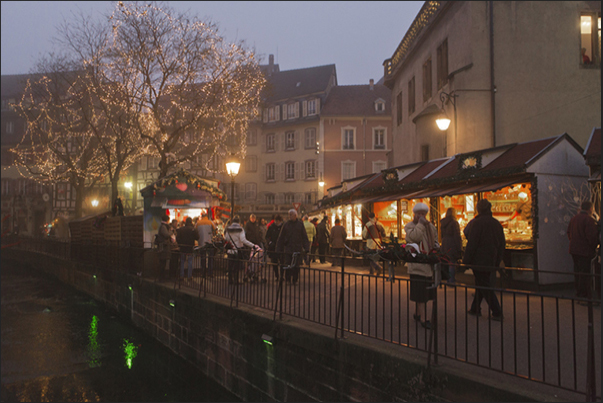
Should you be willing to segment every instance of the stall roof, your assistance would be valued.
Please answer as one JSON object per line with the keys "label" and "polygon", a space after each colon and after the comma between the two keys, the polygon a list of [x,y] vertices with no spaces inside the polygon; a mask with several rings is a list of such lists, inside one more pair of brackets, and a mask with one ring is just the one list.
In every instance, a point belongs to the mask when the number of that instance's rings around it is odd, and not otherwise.
{"label": "stall roof", "polygon": [[409,183],[422,180],[423,179],[432,172],[437,169],[441,166],[449,162],[450,158],[441,158],[443,159],[432,160],[419,167],[414,171],[398,182],[401,184],[405,183]]}
{"label": "stall roof", "polygon": [[587,165],[601,165],[601,127],[598,128],[594,128],[592,132],[584,152],[584,157],[586,161]]}

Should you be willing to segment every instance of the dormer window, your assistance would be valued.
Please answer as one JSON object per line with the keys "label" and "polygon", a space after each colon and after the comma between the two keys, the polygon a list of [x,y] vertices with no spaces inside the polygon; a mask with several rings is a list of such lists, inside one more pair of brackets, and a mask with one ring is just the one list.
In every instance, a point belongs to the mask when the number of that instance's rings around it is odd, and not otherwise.
{"label": "dormer window", "polygon": [[383,99],[379,99],[374,102],[375,107],[375,111],[379,113],[383,113],[385,110],[385,101]]}

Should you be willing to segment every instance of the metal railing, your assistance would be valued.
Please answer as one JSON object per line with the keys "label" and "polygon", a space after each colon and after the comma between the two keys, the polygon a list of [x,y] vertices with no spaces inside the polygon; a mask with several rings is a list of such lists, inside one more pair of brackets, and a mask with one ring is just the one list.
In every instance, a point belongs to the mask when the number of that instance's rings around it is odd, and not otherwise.
{"label": "metal railing", "polygon": [[[352,333],[428,352],[428,365],[444,357],[582,394],[590,401],[600,400],[601,380],[601,328],[600,297],[578,298],[553,292],[535,292],[493,287],[481,287],[470,284],[440,282],[439,265],[435,266],[435,280],[428,285],[434,290],[430,329],[426,329],[413,316],[416,308],[410,298],[410,279],[404,275],[389,281],[386,275],[372,276],[361,266],[362,258],[328,257],[339,264],[335,267],[318,268],[301,265],[284,269],[267,258],[251,263],[246,259],[233,259],[215,249],[205,253],[194,253],[192,278],[180,277],[180,266],[175,267],[174,287],[193,289],[202,297],[212,295],[228,299],[233,307],[244,304],[273,311],[275,319],[286,315],[333,328],[335,337],[344,337],[345,332]],[[144,253],[152,253],[149,249],[93,244],[71,244],[63,242],[30,239],[21,242],[15,247],[27,251],[33,251],[115,270],[126,271],[157,280],[157,273],[148,273],[141,258]],[[483,315],[475,316],[468,313],[475,292],[492,290],[499,300],[504,318],[500,321],[488,314],[487,305],[482,304]],[[498,271],[503,284],[511,271],[528,272],[534,270],[521,268],[472,267],[476,269]],[[538,270],[539,274],[567,275],[569,284],[577,274],[569,272]],[[583,274],[600,284],[601,279],[599,274]],[[172,258],[179,259],[179,254],[173,253]]]}

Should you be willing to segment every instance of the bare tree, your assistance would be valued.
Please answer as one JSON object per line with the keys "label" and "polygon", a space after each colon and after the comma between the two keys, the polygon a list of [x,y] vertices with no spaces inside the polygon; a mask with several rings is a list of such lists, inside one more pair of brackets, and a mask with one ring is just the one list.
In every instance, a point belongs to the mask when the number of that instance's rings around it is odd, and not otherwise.
{"label": "bare tree", "polygon": [[99,164],[97,142],[87,124],[83,121],[80,106],[76,96],[77,87],[81,85],[78,72],[72,70],[73,66],[61,57],[53,55],[38,62],[37,73],[31,76],[26,85],[22,99],[16,106],[17,110],[27,118],[26,134],[13,150],[16,156],[15,163],[22,175],[42,183],[55,184],[67,181],[75,191],[75,213],[77,217],[81,216],[83,203],[86,192],[98,182],[102,175],[102,168]]}
{"label": "bare tree", "polygon": [[[201,155],[212,157],[235,153],[243,157],[245,152],[243,145],[248,121],[258,115],[261,91],[266,83],[253,54],[241,44],[229,44],[220,36],[215,25],[201,21],[189,14],[177,13],[169,6],[152,3],[128,3],[118,2],[112,14],[107,19],[105,25],[97,26],[82,18],[64,23],[62,29],[62,40],[81,60],[81,64],[93,71],[95,97],[121,112],[120,118],[127,122],[127,132],[136,131],[139,139],[150,145],[148,154],[160,158],[161,177],[184,161],[197,161]],[[240,140],[234,147],[228,146],[226,138],[235,133]]]}

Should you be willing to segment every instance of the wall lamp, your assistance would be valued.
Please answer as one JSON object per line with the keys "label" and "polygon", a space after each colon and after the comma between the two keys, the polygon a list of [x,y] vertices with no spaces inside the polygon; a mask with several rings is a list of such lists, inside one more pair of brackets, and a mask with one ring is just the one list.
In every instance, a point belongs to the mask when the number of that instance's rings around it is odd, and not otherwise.
{"label": "wall lamp", "polygon": [[263,334],[262,337],[263,342],[271,346],[273,345],[273,337],[266,334]]}
{"label": "wall lamp", "polygon": [[[441,112],[436,120],[436,124],[441,131],[445,131],[448,129],[451,122],[446,113],[444,107],[444,103],[449,101],[452,103],[454,111],[454,134],[455,148],[457,144],[457,116],[456,99],[458,96],[452,91],[448,93],[442,91],[440,94],[441,108]],[[447,156],[447,136],[444,143],[444,156]]]}

